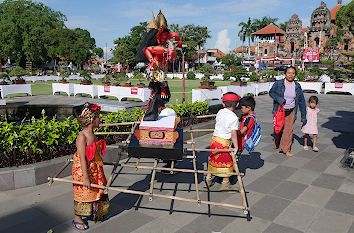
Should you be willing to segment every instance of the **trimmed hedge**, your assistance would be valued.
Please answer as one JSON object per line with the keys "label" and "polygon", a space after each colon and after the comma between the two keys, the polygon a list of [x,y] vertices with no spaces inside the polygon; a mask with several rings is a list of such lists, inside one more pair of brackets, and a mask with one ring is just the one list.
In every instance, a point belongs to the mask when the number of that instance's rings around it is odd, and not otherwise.
{"label": "trimmed hedge", "polygon": [[[13,122],[9,123],[5,121],[0,121],[0,167],[7,167],[24,165],[51,159],[75,153],[76,148],[75,143],[77,137],[82,128],[75,117],[69,117],[62,121],[58,121],[55,117],[50,120],[44,114],[41,119],[34,119],[28,123],[24,121],[17,125]],[[116,113],[100,114],[101,124],[124,122],[130,122],[137,121],[139,117],[144,115],[145,111],[135,107],[132,111],[123,110]],[[190,103],[178,104],[169,107],[174,109],[178,116],[185,118],[193,118],[193,116],[203,115],[208,113],[208,104],[205,102]],[[98,130],[103,132],[124,131],[130,131],[132,126],[120,126],[118,127],[102,127]],[[110,144],[124,140],[126,136],[109,135],[102,137]]]}

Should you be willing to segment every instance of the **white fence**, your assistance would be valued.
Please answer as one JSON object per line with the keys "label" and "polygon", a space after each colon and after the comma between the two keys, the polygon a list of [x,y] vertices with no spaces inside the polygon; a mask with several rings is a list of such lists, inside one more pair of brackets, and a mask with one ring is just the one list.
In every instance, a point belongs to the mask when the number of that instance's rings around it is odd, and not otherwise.
{"label": "white fence", "polygon": [[52,86],[53,92],[53,96],[57,92],[64,92],[69,95],[73,94],[74,96],[78,94],[89,94],[93,99],[96,95],[99,98],[103,96],[112,96],[117,98],[121,101],[124,98],[136,98],[141,100],[144,102],[148,100],[151,94],[151,90],[147,88],[129,87],[114,86],[92,85],[71,84],[53,83]]}
{"label": "white fence", "polygon": [[354,83],[325,83],[325,90],[324,92],[325,94],[331,91],[342,92],[347,92],[352,94],[353,96],[354,94]]}
{"label": "white fence", "polygon": [[25,93],[29,95],[32,95],[31,86],[30,84],[16,84],[12,85],[0,85],[0,90],[1,98],[5,98],[6,95],[12,94]]}

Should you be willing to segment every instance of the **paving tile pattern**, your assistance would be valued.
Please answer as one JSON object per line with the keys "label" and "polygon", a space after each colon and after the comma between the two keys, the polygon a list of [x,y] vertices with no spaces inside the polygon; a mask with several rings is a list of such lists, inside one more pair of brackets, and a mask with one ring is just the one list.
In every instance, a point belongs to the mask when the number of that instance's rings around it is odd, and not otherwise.
{"label": "paving tile pattern", "polygon": [[[194,203],[190,203],[157,198],[150,202],[147,197],[114,192],[110,192],[111,208],[109,215],[104,222],[95,224],[89,220],[90,232],[120,232],[149,233],[170,232],[188,233],[221,232],[225,233],[242,232],[297,233],[301,232],[316,233],[354,233],[354,169],[342,169],[339,162],[345,150],[350,144],[354,144],[354,100],[353,96],[331,95],[320,95],[319,132],[319,144],[320,152],[303,151],[303,135],[300,130],[301,124],[297,120],[294,132],[294,142],[292,148],[294,156],[289,158],[273,150],[271,133],[272,133],[271,99],[267,96],[256,97],[256,107],[257,119],[262,127],[263,140],[253,153],[244,153],[239,162],[240,171],[245,173],[244,182],[247,194],[251,218],[249,222],[240,210],[211,206],[210,211],[212,217],[208,217],[208,206],[198,206]],[[75,232],[70,223],[73,217],[71,185],[56,182],[50,187],[45,184],[32,187],[0,192],[0,232],[46,232],[51,229],[55,232]],[[157,172],[154,192],[188,198],[195,198],[194,174],[183,174],[167,175]],[[118,175],[112,186],[142,191],[148,191],[151,172],[147,170],[124,169],[118,169]],[[221,184],[217,183],[211,189],[210,196],[211,200],[236,204],[241,204],[240,194],[234,193],[222,193],[217,190]],[[208,153],[198,153],[198,169],[207,169]],[[211,134],[197,138],[197,148],[207,148]],[[203,185],[203,175],[198,177],[201,199],[207,199],[208,195]],[[176,165],[181,168],[193,168],[190,160],[184,160]],[[146,159],[140,162],[144,165],[152,165],[152,160]],[[104,171],[109,175],[111,167],[106,166]],[[122,162],[132,163],[136,160],[126,159]],[[308,100],[309,94],[304,95]]]}

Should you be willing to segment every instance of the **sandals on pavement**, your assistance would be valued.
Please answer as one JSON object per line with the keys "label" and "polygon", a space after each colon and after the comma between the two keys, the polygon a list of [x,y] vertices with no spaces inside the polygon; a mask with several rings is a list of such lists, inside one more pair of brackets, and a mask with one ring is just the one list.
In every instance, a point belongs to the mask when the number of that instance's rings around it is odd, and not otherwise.
{"label": "sandals on pavement", "polygon": [[313,147],[313,151],[316,152],[320,151],[319,150],[318,147]]}
{"label": "sandals on pavement", "polygon": [[308,146],[305,146],[303,147],[306,152],[309,148],[308,147]]}
{"label": "sandals on pavement", "polygon": [[[75,229],[79,231],[84,231],[88,230],[88,227],[85,223],[75,222],[73,219],[72,223]],[[84,227],[85,228],[80,228],[76,225],[83,225]]]}

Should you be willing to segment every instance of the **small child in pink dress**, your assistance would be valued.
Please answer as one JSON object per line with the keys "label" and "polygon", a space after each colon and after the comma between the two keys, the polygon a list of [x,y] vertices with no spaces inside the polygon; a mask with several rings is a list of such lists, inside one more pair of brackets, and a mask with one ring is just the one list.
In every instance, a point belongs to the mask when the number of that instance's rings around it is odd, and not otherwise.
{"label": "small child in pink dress", "polygon": [[317,146],[316,147],[317,141],[318,132],[317,121],[317,115],[320,110],[316,107],[318,103],[318,98],[315,96],[311,96],[309,99],[309,107],[307,107],[307,122],[302,128],[302,132],[305,133],[304,140],[304,150],[308,150],[308,146],[307,145],[309,134],[313,134],[313,150],[314,152],[318,152],[319,150]]}

